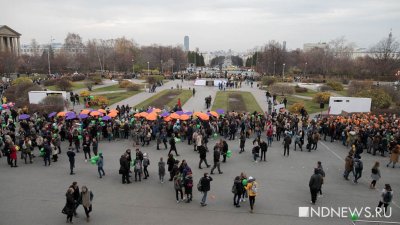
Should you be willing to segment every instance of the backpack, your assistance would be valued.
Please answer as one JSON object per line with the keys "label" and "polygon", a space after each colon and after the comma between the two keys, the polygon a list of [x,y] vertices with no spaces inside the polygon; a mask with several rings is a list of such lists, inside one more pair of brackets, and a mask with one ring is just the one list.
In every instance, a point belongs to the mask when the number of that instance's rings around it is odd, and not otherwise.
{"label": "backpack", "polygon": [[193,186],[193,181],[192,180],[188,180],[187,183],[187,185],[185,185],[189,188],[192,188]]}
{"label": "backpack", "polygon": [[360,160],[356,160],[358,161],[355,161],[354,168],[360,170],[364,169],[363,168],[362,163]]}
{"label": "backpack", "polygon": [[232,190],[231,190],[233,194],[236,194],[237,192],[236,184],[234,183],[232,187]]}
{"label": "backpack", "polygon": [[258,189],[257,191],[257,186],[255,182],[253,182],[252,185],[251,189],[253,193],[257,193]]}
{"label": "backpack", "polygon": [[202,192],[203,188],[202,189],[202,184],[201,183],[203,178],[200,178],[200,179],[197,185],[197,190],[200,192]]}
{"label": "backpack", "polygon": [[383,198],[383,202],[386,203],[390,203],[392,199],[393,196],[391,192],[387,191],[384,195]]}
{"label": "backpack", "polygon": [[376,168],[372,168],[371,172],[373,173],[371,174],[377,174],[378,172],[378,171]]}
{"label": "backpack", "polygon": [[144,158],[143,161],[143,166],[148,166],[149,164],[149,159],[148,158]]}

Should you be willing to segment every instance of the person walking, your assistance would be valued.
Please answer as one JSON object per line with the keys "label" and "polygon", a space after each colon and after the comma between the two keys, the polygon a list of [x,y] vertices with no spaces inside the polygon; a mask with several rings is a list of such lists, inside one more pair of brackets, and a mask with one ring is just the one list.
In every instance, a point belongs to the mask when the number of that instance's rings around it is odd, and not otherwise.
{"label": "person walking", "polygon": [[253,141],[253,146],[254,144],[252,151],[254,162],[257,163],[257,160],[259,156],[260,150],[260,148],[258,144],[258,141]]}
{"label": "person walking", "polygon": [[86,219],[88,223],[89,221],[90,216],[89,214],[92,210],[92,205],[93,195],[92,191],[87,188],[86,186],[82,186],[80,198],[80,202],[82,205],[84,209],[86,215]]}
{"label": "person walking", "polygon": [[88,156],[90,161],[91,157],[90,148],[91,143],[89,135],[88,137],[87,135],[84,139],[83,143],[82,143],[84,155],[85,157],[85,161],[86,163],[88,158],[86,157]]}
{"label": "person walking", "polygon": [[389,166],[392,162],[392,168],[395,168],[395,164],[397,163],[399,159],[400,149],[400,145],[396,145],[396,147],[392,149],[389,163],[385,166],[389,167]]}
{"label": "person walking", "polygon": [[177,157],[178,156],[180,155],[177,153],[176,145],[175,136],[173,133],[172,136],[169,142],[170,146],[170,149],[168,153],[169,154],[173,151],[175,151]]}
{"label": "person walking", "polygon": [[214,153],[213,158],[214,164],[211,170],[211,174],[213,174],[214,169],[218,168],[219,174],[222,174],[223,173],[220,168],[220,155],[221,157],[220,146],[221,148],[220,144],[217,143],[214,148]]}
{"label": "person walking", "polygon": [[240,178],[240,176],[236,176],[233,184],[232,191],[234,195],[233,201],[233,205],[236,207],[240,207],[240,200],[243,193],[243,186],[242,182]]}
{"label": "person walking", "polygon": [[[178,204],[181,201],[183,201],[183,189],[182,191],[183,185],[183,178],[181,173],[177,173],[174,177],[174,179],[173,177],[175,191],[176,195],[176,200]],[[180,197],[181,197],[179,201],[179,194],[180,192]]]}
{"label": "person walking", "polygon": [[240,154],[245,151],[244,147],[245,148],[246,137],[243,131],[242,133],[241,131],[240,135],[240,139],[239,137],[240,141],[240,150],[239,154]]}
{"label": "person walking", "polygon": [[319,160],[317,163],[318,174],[319,173],[322,177],[322,181],[321,186],[319,190],[320,197],[323,197],[322,190],[322,184],[324,183],[325,173],[323,169],[322,164]]}
{"label": "person walking", "polygon": [[345,159],[345,168],[343,176],[346,180],[349,180],[348,177],[351,171],[353,171],[353,159],[352,154],[350,151],[348,155]]}
{"label": "person walking", "polygon": [[250,213],[253,213],[255,201],[255,198],[257,194],[258,190],[258,185],[255,180],[252,176],[249,176],[247,184],[245,189],[247,190],[249,198],[250,208]]}
{"label": "person walking", "polygon": [[135,181],[136,183],[138,179],[140,183],[141,181],[141,179],[143,170],[142,161],[137,158],[136,158],[134,162],[134,169],[135,177]]}
{"label": "person walking", "polygon": [[377,160],[371,170],[371,177],[372,181],[370,185],[370,187],[371,189],[375,189],[376,182],[381,178],[380,170],[379,168],[380,164]]}
{"label": "person walking", "polygon": [[192,200],[193,195],[192,193],[193,183],[192,174],[193,173],[189,172],[184,179],[184,183],[186,198],[187,199],[186,203],[190,203]]}
{"label": "person walking", "polygon": [[50,157],[52,153],[52,149],[48,140],[46,139],[44,146],[44,164],[45,162],[44,166],[47,166],[47,163],[49,167],[51,163]]}
{"label": "person walking", "polygon": [[285,157],[287,153],[287,157],[289,157],[289,150],[291,142],[292,141],[290,135],[286,134],[283,141],[284,149],[284,155]]}
{"label": "person walking", "polygon": [[204,145],[200,145],[199,147],[198,145],[198,150],[200,158],[199,165],[199,169],[202,169],[201,164],[204,162],[207,168],[211,167],[210,166],[207,161],[207,150]]}
{"label": "person walking", "polygon": [[174,176],[173,173],[173,168],[176,160],[174,159],[172,154],[168,154],[167,164],[168,166],[168,172],[170,173],[170,177],[169,181],[172,181]]}
{"label": "person walking", "polygon": [[72,220],[74,214],[75,208],[74,193],[74,189],[69,187],[66,193],[66,203],[62,211],[62,213],[67,215],[67,223],[73,223]]}
{"label": "person walking", "polygon": [[74,189],[73,193],[74,205],[73,214],[74,212],[75,217],[77,217],[77,213],[76,211],[80,204],[80,194],[79,187],[76,181],[75,181],[71,184],[70,188],[73,188]]}
{"label": "person walking", "polygon": [[203,194],[202,198],[200,203],[203,207],[207,205],[206,202],[207,198],[207,194],[209,190],[210,192],[210,184],[213,179],[208,173],[204,173],[204,175],[200,180],[200,189]]}
{"label": "person walking", "polygon": [[120,168],[119,172],[122,176],[122,184],[127,184],[131,183],[129,179],[129,175],[130,167],[127,157],[129,155],[125,154],[120,156]]}
{"label": "person walking", "polygon": [[74,152],[72,147],[69,147],[68,152],[67,150],[67,155],[69,159],[70,169],[70,175],[71,175],[75,174],[73,170],[74,170],[75,166],[75,152]]}
{"label": "person walking", "polygon": [[311,195],[311,203],[314,204],[316,203],[317,199],[317,194],[318,192],[321,188],[323,178],[322,177],[319,172],[319,170],[318,168],[314,168],[314,173],[311,177],[309,182],[309,186]]}
{"label": "person walking", "polygon": [[159,179],[161,183],[164,183],[165,169],[165,162],[163,161],[163,157],[161,157],[159,162],[158,163],[158,167]]}
{"label": "person walking", "polygon": [[99,157],[96,163],[98,167],[98,169],[99,177],[102,178],[102,176],[105,176],[105,173],[103,168],[104,164],[104,160],[103,155],[102,153],[99,153]]}
{"label": "person walking", "polygon": [[220,138],[220,143],[222,147],[222,149],[221,153],[223,157],[223,158],[222,162],[224,163],[226,162],[227,154],[227,153],[229,149],[229,147],[226,141],[221,139]]}
{"label": "person walking", "polygon": [[381,195],[381,199],[378,204],[378,208],[381,208],[383,204],[384,208],[384,212],[386,215],[387,209],[387,208],[391,202],[393,198],[393,192],[390,184],[385,184],[385,188],[382,190]]}
{"label": "person walking", "polygon": [[150,164],[150,161],[147,153],[144,153],[143,156],[143,163],[142,161],[143,167],[143,172],[145,177],[143,178],[146,179],[149,177],[149,173],[147,169]]}
{"label": "person walking", "polygon": [[17,164],[17,145],[16,145],[13,143],[12,142],[10,149],[9,157],[10,159],[10,166],[13,167],[18,167]]}
{"label": "person walking", "polygon": [[363,162],[361,160],[361,156],[359,156],[354,158],[354,164],[353,162],[354,168],[353,172],[354,174],[354,183],[358,183],[358,179],[361,178],[362,174],[363,166]]}
{"label": "person walking", "polygon": [[262,139],[260,139],[260,143],[259,145],[261,150],[261,154],[260,161],[266,161],[266,155],[268,148],[268,144]]}

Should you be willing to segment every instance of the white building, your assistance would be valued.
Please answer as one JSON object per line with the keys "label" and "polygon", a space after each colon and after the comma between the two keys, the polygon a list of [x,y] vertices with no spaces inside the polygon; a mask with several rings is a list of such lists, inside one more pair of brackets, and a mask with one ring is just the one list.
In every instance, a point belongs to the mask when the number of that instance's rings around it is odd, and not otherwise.
{"label": "white building", "polygon": [[[36,47],[29,44],[22,44],[21,47],[21,54],[32,55],[30,56],[37,55],[42,55],[44,51],[48,51],[50,44],[46,44],[38,45]],[[70,54],[75,55],[79,53],[84,55],[87,51],[86,47],[82,46],[77,48],[67,48],[61,43],[51,43],[51,47],[54,54],[57,54],[63,51],[64,51]]]}
{"label": "white building", "polygon": [[184,49],[185,51],[189,51],[190,50],[189,45],[189,36],[185,36],[184,39]]}
{"label": "white building", "polygon": [[315,48],[325,49],[328,48],[328,44],[324,42],[320,42],[318,43],[307,43],[303,44],[303,51],[306,52],[311,50]]}

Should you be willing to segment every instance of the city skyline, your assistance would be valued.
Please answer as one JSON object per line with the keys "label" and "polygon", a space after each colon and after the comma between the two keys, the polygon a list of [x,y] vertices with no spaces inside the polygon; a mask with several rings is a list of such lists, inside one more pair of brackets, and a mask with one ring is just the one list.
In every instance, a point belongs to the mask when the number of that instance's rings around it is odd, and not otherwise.
{"label": "city skyline", "polygon": [[144,2],[122,0],[115,3],[87,0],[83,2],[74,0],[68,2],[43,0],[32,2],[24,0],[17,0],[13,2],[3,2],[2,23],[11,27],[22,34],[21,43],[28,45],[33,38],[42,44],[49,43],[51,37],[56,42],[63,42],[68,32],[80,34],[84,42],[90,39],[110,39],[124,36],[140,45],[158,44],[163,45],[179,45],[183,46],[182,37],[189,35],[192,49],[197,47],[203,51],[227,50],[231,49],[238,52],[243,52],[258,46],[262,46],[270,40],[281,42],[286,41],[288,49],[302,48],[304,43],[328,42],[342,36],[359,47],[368,48],[387,36],[391,29],[395,38],[399,37],[400,31],[396,21],[400,21],[400,2],[393,0],[388,0],[383,2],[357,0],[350,2],[342,0],[334,0],[329,2],[311,1],[302,0],[294,2],[288,0],[280,1],[271,0],[267,1],[253,0],[254,1],[223,0],[195,2],[191,1],[182,2],[173,0],[165,4],[158,1]]}

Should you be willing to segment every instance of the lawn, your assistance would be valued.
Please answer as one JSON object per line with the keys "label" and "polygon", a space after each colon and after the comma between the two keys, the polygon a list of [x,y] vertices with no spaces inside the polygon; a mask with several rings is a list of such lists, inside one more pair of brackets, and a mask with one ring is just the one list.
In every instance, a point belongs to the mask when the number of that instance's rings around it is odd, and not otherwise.
{"label": "lawn", "polygon": [[262,112],[261,108],[254,97],[250,92],[228,91],[222,92],[224,91],[218,91],[211,110],[222,109],[229,111],[233,111],[232,110],[236,111],[255,112],[253,111]]}
{"label": "lawn", "polygon": [[303,96],[308,97],[312,97],[318,92],[308,89],[307,92],[301,93],[296,93],[295,91],[295,95]]}
{"label": "lawn", "polygon": [[[85,84],[83,83],[85,82],[81,82],[82,81],[78,82],[71,82],[72,84],[72,90],[74,90],[86,88]],[[47,90],[57,91],[59,90],[57,86],[53,85],[51,86],[46,86],[43,88],[49,89]]]}
{"label": "lawn", "polygon": [[[314,102],[311,100],[304,99],[292,96],[286,96],[287,100],[288,100],[287,107],[288,108],[293,104],[299,102],[303,102],[306,110],[307,110],[308,114],[311,114],[321,112],[321,109],[318,107],[320,106],[319,104]],[[280,96],[276,98],[279,100],[277,101],[280,101],[284,99],[282,98],[284,97]],[[324,107],[323,111],[328,109],[328,105],[330,104],[325,104],[325,109]]]}
{"label": "lawn", "polygon": [[146,108],[149,106],[151,106],[159,108],[163,108],[164,106],[168,106],[169,108],[173,108],[177,103],[179,98],[180,98],[182,107],[188,99],[192,96],[192,92],[189,90],[164,90],[142,102],[135,106],[135,108]]}
{"label": "lawn", "polygon": [[[129,91],[125,92],[113,93],[101,95],[107,97],[109,101],[109,106],[121,101],[132,96],[137,94],[141,92],[142,91]],[[100,108],[98,107],[93,107],[96,108]]]}
{"label": "lawn", "polygon": [[[124,90],[125,92],[126,88],[121,88],[120,89],[119,84],[115,84],[115,85],[108,86],[100,88],[94,89],[91,91],[95,93],[98,92],[104,92],[119,91]],[[143,84],[139,84],[139,87],[140,85],[141,89],[143,89],[145,85]]]}

